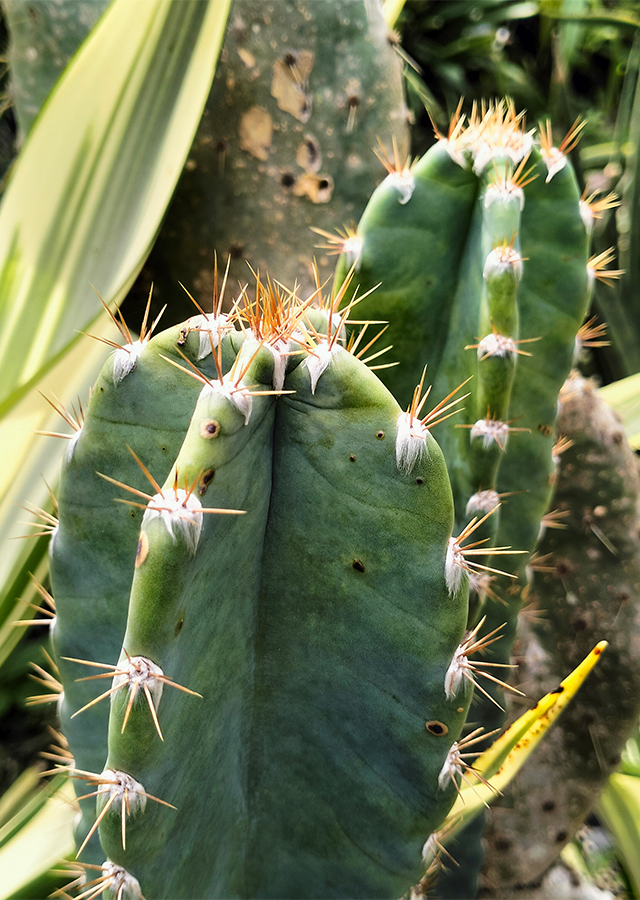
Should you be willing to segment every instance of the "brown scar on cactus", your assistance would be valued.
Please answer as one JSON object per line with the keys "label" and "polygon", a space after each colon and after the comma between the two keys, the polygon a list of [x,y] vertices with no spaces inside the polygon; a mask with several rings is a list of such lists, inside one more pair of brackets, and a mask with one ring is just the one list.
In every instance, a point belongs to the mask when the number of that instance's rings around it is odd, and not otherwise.
{"label": "brown scar on cactus", "polygon": [[295,196],[308,198],[312,202],[317,204],[329,202],[333,194],[334,184],[333,178],[329,174],[311,173],[307,172],[299,176],[295,181],[292,187],[292,190]]}
{"label": "brown scar on cactus", "polygon": [[271,86],[271,94],[276,100],[279,108],[305,124],[309,119],[312,111],[312,100],[307,91],[308,87],[308,79],[314,64],[314,53],[307,50],[296,51],[288,50],[283,56],[275,61],[273,65],[273,74]]}
{"label": "brown scar on cactus", "polygon": [[202,699],[202,695],[174,681],[163,673],[159,666],[144,657],[133,657],[123,648],[127,662],[116,665],[99,663],[92,661],[68,657],[63,657],[65,660],[90,667],[107,670],[101,674],[75,679],[80,682],[109,678],[115,681],[111,688],[75,712],[70,718],[74,718],[81,713],[125,687],[128,687],[129,695],[121,732],[124,733],[135,700],[140,687],[144,693],[158,736],[165,741],[158,721],[156,705],[160,698],[164,684]]}
{"label": "brown scar on cactus", "polygon": [[271,116],[264,107],[253,106],[244,113],[240,119],[238,127],[239,133],[239,145],[241,149],[249,153],[259,160],[267,161],[272,140],[273,128],[273,121]]}

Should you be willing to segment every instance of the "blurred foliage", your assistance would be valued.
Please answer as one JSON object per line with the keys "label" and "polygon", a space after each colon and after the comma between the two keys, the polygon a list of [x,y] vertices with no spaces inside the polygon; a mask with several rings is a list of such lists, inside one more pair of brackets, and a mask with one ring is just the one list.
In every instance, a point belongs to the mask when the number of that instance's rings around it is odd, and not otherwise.
{"label": "blurred foliage", "polygon": [[[416,142],[431,143],[429,113],[442,129],[462,96],[468,106],[473,101],[507,95],[513,98],[517,109],[526,109],[531,120],[550,116],[558,128],[568,127],[579,113],[588,118],[592,140],[612,139],[628,60],[636,28],[631,22],[639,12],[637,0],[447,0],[408,0],[397,24],[406,56],[417,65],[417,72],[407,61],[408,99],[416,121]],[[619,13],[629,14],[620,20]]]}

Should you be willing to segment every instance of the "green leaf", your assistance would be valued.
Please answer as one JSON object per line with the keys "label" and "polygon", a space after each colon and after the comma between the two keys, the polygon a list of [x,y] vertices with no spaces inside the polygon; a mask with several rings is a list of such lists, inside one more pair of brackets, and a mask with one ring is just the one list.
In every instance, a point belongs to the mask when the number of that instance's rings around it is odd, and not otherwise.
{"label": "green leaf", "polygon": [[[0,900],[5,900],[13,896],[22,896],[26,886],[74,851],[73,825],[77,812],[72,784],[66,777],[59,776],[27,799],[0,831]],[[33,776],[30,770],[21,777],[28,780],[28,788],[32,787]],[[19,782],[19,789],[23,790],[24,784]]]}
{"label": "green leaf", "polygon": [[0,415],[10,408],[99,310],[99,302],[89,284],[94,284],[108,302],[120,300],[131,285],[152,244],[191,145],[209,91],[231,0],[115,0],[59,80],[29,135],[9,183],[0,210]]}
{"label": "green leaf", "polygon": [[633,896],[640,896],[640,780],[637,776],[618,773],[614,773],[610,778],[607,786],[600,799],[598,810],[607,828],[613,836],[624,865],[625,870],[633,888]]}

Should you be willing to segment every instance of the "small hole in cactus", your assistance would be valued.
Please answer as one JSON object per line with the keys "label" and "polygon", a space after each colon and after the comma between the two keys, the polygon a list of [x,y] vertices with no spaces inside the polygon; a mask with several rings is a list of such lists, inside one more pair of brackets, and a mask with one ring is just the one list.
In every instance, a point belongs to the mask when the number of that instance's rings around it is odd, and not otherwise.
{"label": "small hole in cactus", "polygon": [[297,58],[293,52],[289,51],[283,55],[283,61],[287,66],[292,67],[296,64]]}
{"label": "small hole in cactus", "polygon": [[281,177],[281,184],[285,187],[291,187],[295,182],[295,178],[290,172],[284,172]]}
{"label": "small hole in cactus", "polygon": [[355,462],[356,461],[356,457],[354,454],[350,454],[349,458],[351,462]]}
{"label": "small hole in cactus", "polygon": [[384,439],[385,435],[385,432],[381,430],[376,433],[376,438],[380,440]]}
{"label": "small hole in cactus", "polygon": [[420,477],[416,478],[416,484],[419,485],[423,485],[424,483],[424,479]]}
{"label": "small hole in cactus", "polygon": [[426,723],[425,728],[432,734],[438,736],[443,736],[447,734],[449,729],[445,724],[435,720]]}
{"label": "small hole in cactus", "polygon": [[563,830],[560,830],[556,835],[555,839],[557,843],[563,843],[567,838],[567,832]]}
{"label": "small hole in cactus", "polygon": [[512,842],[505,838],[501,838],[496,840],[494,845],[496,850],[503,852],[507,852],[512,846]]}
{"label": "small hole in cactus", "polygon": [[356,95],[351,95],[348,99],[348,106],[351,108],[355,108],[359,106],[360,104],[360,100],[358,96]]}
{"label": "small hole in cactus", "polygon": [[213,419],[209,419],[202,422],[200,428],[200,433],[203,438],[210,439],[217,437],[220,432],[220,425],[218,421]]}
{"label": "small hole in cactus", "polygon": [[330,185],[329,181],[325,178],[318,180],[318,186],[319,190],[326,190]]}
{"label": "small hole in cactus", "polygon": [[546,800],[542,805],[542,810],[545,812],[551,812],[555,810],[556,806],[555,802],[552,800]]}
{"label": "small hole in cactus", "polygon": [[231,244],[228,249],[228,253],[231,259],[236,259],[241,258],[242,254],[243,254],[244,246],[240,244]]}
{"label": "small hole in cactus", "polygon": [[357,560],[354,560],[352,565],[355,570],[359,572],[364,573],[365,571],[365,567],[363,563],[359,560],[355,559]]}

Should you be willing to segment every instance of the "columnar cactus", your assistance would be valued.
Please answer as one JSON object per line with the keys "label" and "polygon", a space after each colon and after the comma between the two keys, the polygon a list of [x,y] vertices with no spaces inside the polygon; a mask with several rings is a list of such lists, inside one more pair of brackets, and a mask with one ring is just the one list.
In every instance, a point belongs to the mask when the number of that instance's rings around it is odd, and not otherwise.
{"label": "columnar cactus", "polygon": [[[505,638],[488,648],[488,661],[507,665],[526,579],[524,571],[550,498],[557,395],[571,367],[576,335],[587,310],[590,286],[603,260],[588,261],[588,226],[594,212],[582,202],[567,154],[581,134],[578,123],[560,145],[554,148],[549,126],[542,126],[538,139],[508,101],[474,110],[468,121],[457,110],[448,132],[417,163],[387,160],[389,175],[374,194],[358,226],[346,239],[333,239],[343,251],[336,276],[339,285],[353,266],[355,283],[362,292],[381,283],[361,304],[361,314],[391,323],[387,332],[400,364],[380,375],[400,399],[406,396],[425,361],[437,395],[444,395],[468,377],[471,396],[457,427],[443,434],[442,445],[452,481],[458,530],[475,517],[488,515],[478,539],[495,537],[498,546],[512,546],[524,551],[504,578],[503,567],[489,559],[487,572],[472,575],[471,625],[484,615],[488,631],[506,622]],[[475,715],[490,730],[503,721],[501,688],[494,686]],[[467,880],[461,896],[470,896],[475,890]]]}
{"label": "columnar cactus", "polygon": [[420,878],[422,844],[446,816],[465,765],[461,733],[473,690],[464,636],[468,615],[467,569],[476,568],[478,548],[466,549],[472,530],[453,537],[453,501],[444,459],[430,431],[457,403],[450,396],[425,413],[422,383],[405,413],[363,361],[343,345],[350,305],[338,310],[343,293],[312,308],[259,283],[255,300],[236,305],[230,318],[215,310],[155,336],[131,341],[111,355],[92,395],[84,424],[69,448],[61,478],[60,519],[52,544],[52,577],[58,616],[53,639],[65,688],[60,710],[84,793],[97,797],[97,810],[84,810],[81,861],[103,852],[84,843],[97,822],[106,860],[101,877],[105,886],[124,885],[122,896],[173,897],[397,897]]}

